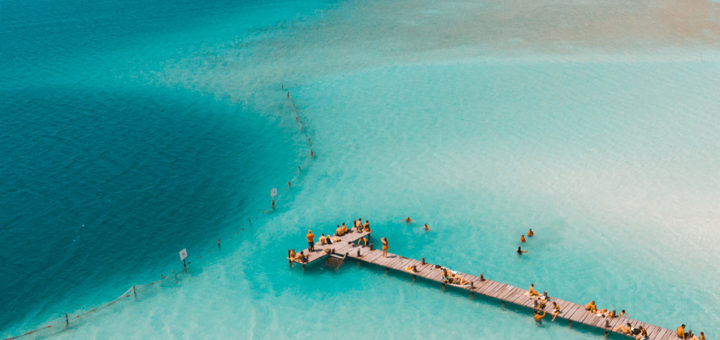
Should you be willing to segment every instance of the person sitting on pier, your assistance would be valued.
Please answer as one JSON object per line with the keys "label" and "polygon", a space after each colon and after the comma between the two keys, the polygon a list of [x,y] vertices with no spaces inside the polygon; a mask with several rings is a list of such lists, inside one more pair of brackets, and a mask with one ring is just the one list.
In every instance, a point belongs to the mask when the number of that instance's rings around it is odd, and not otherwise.
{"label": "person sitting on pier", "polygon": [[448,273],[447,269],[443,268],[442,271],[443,269],[442,277],[443,283],[447,283],[450,282],[450,277]]}
{"label": "person sitting on pier", "polygon": [[453,275],[452,284],[464,286],[465,285],[469,285],[470,283],[471,282],[467,280],[460,276],[459,274],[453,273]]}
{"label": "person sitting on pier", "polygon": [[357,240],[357,245],[360,245],[361,241],[363,243],[363,247],[366,247],[368,243],[368,239],[365,237],[363,237]]}
{"label": "person sitting on pier", "polygon": [[676,332],[677,337],[683,339],[685,339],[686,334],[685,331],[685,324],[681,324],[681,326],[677,327]]}
{"label": "person sitting on pier", "polygon": [[523,253],[527,253],[529,252],[525,250],[525,251],[521,249],[521,248],[519,245],[517,250],[518,251],[516,251],[518,255],[522,255]]}
{"label": "person sitting on pier", "polygon": [[533,296],[537,296],[541,295],[534,289],[534,283],[531,283],[530,287],[528,291],[528,296],[533,297]]}
{"label": "person sitting on pier", "polygon": [[554,321],[556,318],[560,313],[560,306],[555,302],[553,302],[553,310],[552,315],[553,317],[551,321]]}
{"label": "person sitting on pier", "polygon": [[365,232],[369,232],[371,231],[369,222],[370,221],[366,220],[364,226],[363,225],[363,229]]}
{"label": "person sitting on pier", "polygon": [[535,309],[534,312],[534,318],[536,322],[541,323],[542,323],[542,319],[546,316],[546,312],[543,310],[542,309],[542,314],[539,309]]}
{"label": "person sitting on pier", "polygon": [[585,310],[589,311],[593,313],[596,313],[597,311],[597,307],[594,300],[590,302],[585,306]]}
{"label": "person sitting on pier", "polygon": [[306,263],[308,261],[308,257],[301,251],[295,258],[297,262]]}
{"label": "person sitting on pier", "polygon": [[295,250],[294,249],[290,249],[290,250],[288,254],[288,258],[293,261],[295,260],[297,255]]}
{"label": "person sitting on pier", "polygon": [[616,310],[612,310],[611,312],[607,314],[607,317],[611,319],[617,317]]}
{"label": "person sitting on pier", "polygon": [[344,222],[343,222],[341,226],[342,235],[341,236],[346,234],[347,232],[348,234],[348,229]]}
{"label": "person sitting on pier", "polygon": [[641,327],[640,329],[640,333],[637,335],[636,340],[648,340],[649,338],[647,331],[644,327]]}
{"label": "person sitting on pier", "polygon": [[406,271],[413,272],[413,273],[417,272],[416,264],[412,266],[406,267]]}
{"label": "person sitting on pier", "polygon": [[614,328],[613,331],[615,332],[619,332],[623,334],[628,335],[632,334],[631,327],[632,327],[630,323],[626,323],[625,325],[620,325]]}
{"label": "person sitting on pier", "polygon": [[599,310],[596,313],[598,316],[605,317],[608,312],[608,310],[604,308]]}
{"label": "person sitting on pier", "polygon": [[539,297],[540,299],[545,301],[546,302],[550,302],[550,299],[547,293],[547,291],[544,291],[543,295],[542,295]]}
{"label": "person sitting on pier", "polygon": [[534,236],[534,232],[533,232],[532,228],[529,228],[528,232],[527,233],[528,237],[532,237]]}
{"label": "person sitting on pier", "polygon": [[321,235],[319,239],[319,242],[323,245],[327,244],[327,239],[325,235],[323,234],[325,233],[321,233]]}
{"label": "person sitting on pier", "polygon": [[342,233],[342,228],[338,225],[337,224],[335,236],[340,236],[344,235]]}
{"label": "person sitting on pier", "polygon": [[355,226],[355,227],[358,232],[362,231],[363,227],[363,225],[362,218],[359,218],[356,223]]}
{"label": "person sitting on pier", "polygon": [[539,302],[538,305],[539,308],[544,310],[546,306],[546,302],[543,300],[538,299]]}
{"label": "person sitting on pier", "polygon": [[309,251],[314,251],[314,237],[315,237],[311,230],[308,230],[308,234],[306,235],[308,242],[309,247]]}
{"label": "person sitting on pier", "polygon": [[627,313],[626,312],[623,308],[619,314],[619,316],[627,316],[628,318],[632,317]]}

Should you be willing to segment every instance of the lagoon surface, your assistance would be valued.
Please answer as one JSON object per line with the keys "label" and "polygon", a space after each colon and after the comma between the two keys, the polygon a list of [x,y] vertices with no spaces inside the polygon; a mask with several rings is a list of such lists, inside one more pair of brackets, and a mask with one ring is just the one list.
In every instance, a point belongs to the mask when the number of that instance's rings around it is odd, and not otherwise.
{"label": "lagoon surface", "polygon": [[[483,338],[599,339],[603,334],[562,322],[535,324],[529,313],[500,307],[496,302],[468,297],[349,260],[337,273],[318,265],[288,269],[286,250],[304,248],[307,229],[328,233],[338,224],[361,217],[371,221],[375,241],[386,235],[394,253],[430,261],[525,288],[531,283],[555,296],[582,304],[595,299],[601,308],[626,309],[636,319],[673,329],[682,323],[715,339],[719,333],[720,205],[720,4],[703,1],[615,1],[599,4],[582,1],[203,1],[0,1],[0,218],[0,338],[16,335],[113,300],[135,284],[144,284],[183,269],[176,252],[187,247],[191,269],[177,284],[163,285],[76,321],[66,331],[37,333],[39,337],[76,339],[221,338],[304,338],[340,332],[347,338],[437,338],[451,336]],[[530,252],[521,258],[514,253],[520,237],[531,226],[537,234],[522,247]],[[276,211],[269,212],[271,187],[281,192]],[[305,130],[297,129],[291,102],[303,118]],[[418,222],[409,226],[400,221],[408,215]],[[316,158],[309,162],[308,135]]]}

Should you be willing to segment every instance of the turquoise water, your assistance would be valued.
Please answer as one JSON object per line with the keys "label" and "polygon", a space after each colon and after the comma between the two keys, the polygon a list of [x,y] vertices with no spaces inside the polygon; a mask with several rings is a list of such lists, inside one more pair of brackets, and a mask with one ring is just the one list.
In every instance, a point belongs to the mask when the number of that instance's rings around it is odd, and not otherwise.
{"label": "turquoise water", "polygon": [[[13,311],[0,314],[1,336],[23,332],[69,311],[85,309],[115,298],[133,284],[146,282],[179,267],[176,251],[187,246],[195,266],[179,287],[159,290],[96,315],[58,335],[62,338],[304,338],[341,331],[347,338],[436,338],[456,335],[483,338],[599,338],[598,332],[559,323],[537,326],[526,312],[501,308],[496,302],[467,296],[350,261],[336,273],[317,266],[289,269],[284,257],[287,248],[302,248],[304,231],[329,232],[339,222],[361,217],[372,220],[375,237],[388,236],[392,251],[524,287],[533,281],[541,291],[580,303],[595,299],[600,306],[627,310],[636,318],[672,329],[682,322],[711,336],[719,333],[717,282],[720,212],[720,125],[717,81],[720,71],[712,45],[687,46],[669,39],[660,47],[603,51],[594,40],[571,42],[575,49],[553,39],[515,48],[498,42],[491,31],[484,40],[445,23],[463,21],[467,13],[500,11],[496,4],[391,2],[291,3],[130,4],[76,3],[47,7],[40,3],[3,3],[3,47],[2,98],[3,196],[1,256],[4,264],[0,300]],[[281,84],[290,89],[297,106],[308,120],[317,157],[275,213],[266,215],[268,188],[285,186],[308,151],[287,107]],[[217,237],[245,227],[238,240],[223,247],[222,254],[199,258]],[[524,246],[531,253],[519,259],[514,253],[520,234],[532,226],[537,235]],[[409,214],[419,224],[407,226],[399,221]],[[47,27],[47,22],[67,22],[64,29]],[[247,216],[263,216],[248,226]]]}

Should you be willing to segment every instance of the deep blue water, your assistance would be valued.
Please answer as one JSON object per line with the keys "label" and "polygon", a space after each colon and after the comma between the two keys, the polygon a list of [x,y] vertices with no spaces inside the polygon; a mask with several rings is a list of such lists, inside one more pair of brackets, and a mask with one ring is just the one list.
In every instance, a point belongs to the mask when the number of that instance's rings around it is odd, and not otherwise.
{"label": "deep blue water", "polygon": [[[283,93],[278,90],[276,111],[259,113],[227,98],[219,98],[191,90],[153,86],[152,73],[162,70],[162,64],[175,56],[201,53],[203,47],[230,37],[203,27],[231,13],[248,19],[240,24],[249,27],[279,20],[284,12],[258,16],[252,9],[260,2],[132,1],[4,1],[0,1],[0,150],[0,278],[0,329],[23,319],[32,326],[53,317],[113,299],[132,284],[154,280],[177,264],[177,250],[206,242],[261,207],[269,189],[294,174],[298,142],[293,129],[281,125]],[[183,34],[167,38],[182,27]]]}
{"label": "deep blue water", "polygon": [[[299,338],[358,328],[357,318],[336,315],[362,315],[370,326],[349,334],[348,338],[499,337],[525,339],[598,338],[603,335],[556,322],[537,325],[528,314],[503,309],[495,302],[448,294],[431,284],[410,286],[397,275],[349,264],[332,274],[321,265],[289,269],[284,257],[287,248],[302,248],[306,230],[328,233],[338,223],[360,217],[372,220],[375,240],[389,236],[393,253],[417,257],[526,288],[531,281],[552,295],[582,303],[595,298],[602,307],[628,309],[636,318],[670,328],[684,321],[694,329],[717,335],[717,296],[718,192],[718,61],[704,62],[705,46],[666,54],[641,47],[648,42],[634,35],[639,50],[608,53],[591,48],[596,40],[575,44],[563,35],[535,39],[542,22],[519,20],[543,2],[393,0],[363,1],[40,1],[0,0],[0,263],[0,336],[14,335],[113,299],[133,284],[146,283],[180,267],[176,251],[188,247],[192,272],[181,285],[150,290],[76,322],[56,335],[61,338]],[[580,7],[553,6],[552,27],[599,29],[584,14],[602,6],[621,13],[627,3],[577,3]],[[280,84],[290,88],[311,134],[318,157],[298,176],[295,167],[307,159],[306,136],[298,132]],[[299,178],[274,214],[267,214],[269,189]],[[537,235],[523,247],[531,252],[519,259],[514,253],[519,235],[532,225]],[[655,28],[641,25],[648,11],[638,8],[617,20],[641,18],[638,36]],[[218,256],[214,240],[244,229],[238,242],[228,242]],[[675,33],[651,46],[678,46]],[[509,48],[507,41],[532,41],[527,50]],[[419,223],[409,226],[400,220],[409,214]],[[250,217],[263,216],[249,227]],[[556,58],[546,51],[567,53]],[[426,221],[432,232],[419,228]]]}
{"label": "deep blue water", "polygon": [[0,109],[3,113],[0,152],[3,156],[0,187],[2,234],[0,278],[0,304],[15,312],[1,314],[3,324],[41,306],[49,305],[67,296],[76,296],[110,282],[117,287],[115,294],[120,294],[127,286],[145,278],[137,273],[143,267],[157,268],[158,274],[176,260],[176,250],[209,240],[251,207],[247,196],[268,189],[270,181],[262,181],[258,171],[277,172],[293,155],[293,149],[271,149],[278,145],[293,145],[291,136],[229,103],[220,103],[210,98],[150,89],[128,92],[70,88],[42,88],[31,91],[3,93]]}

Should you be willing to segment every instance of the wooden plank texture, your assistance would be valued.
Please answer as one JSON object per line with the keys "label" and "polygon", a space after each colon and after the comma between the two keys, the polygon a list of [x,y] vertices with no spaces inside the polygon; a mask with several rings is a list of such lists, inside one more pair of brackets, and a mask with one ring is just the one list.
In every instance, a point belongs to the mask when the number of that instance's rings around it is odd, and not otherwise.
{"label": "wooden plank texture", "polygon": [[[347,244],[370,235],[370,232],[353,232],[340,237],[340,241],[327,245],[315,244],[316,251],[310,252],[308,264],[326,256],[325,249],[334,249],[336,253],[343,255],[347,253],[349,257],[361,262],[365,262],[437,282],[442,284],[442,268],[435,268],[434,264],[427,263],[423,264],[417,260],[390,253],[384,258],[380,249],[371,250],[367,247]],[[552,301],[556,302],[560,307],[561,312],[558,318],[568,320],[604,330],[612,331],[618,326],[628,322],[635,327],[645,327],[651,340],[675,339],[675,331],[624,317],[619,317],[608,319],[586,311],[583,305],[551,297],[545,309],[549,315],[552,311]],[[527,290],[488,279],[481,281],[478,276],[462,273],[457,273],[466,280],[471,281],[473,285],[460,286],[452,285],[455,287],[511,303],[531,309],[534,305],[533,298],[527,295]],[[417,270],[414,272],[407,270],[407,267],[415,265]],[[606,328],[606,319],[611,326]],[[303,253],[308,255],[308,250],[304,249]]]}

